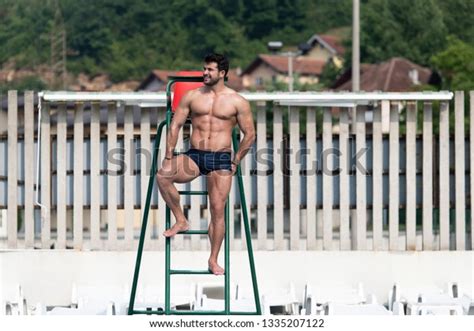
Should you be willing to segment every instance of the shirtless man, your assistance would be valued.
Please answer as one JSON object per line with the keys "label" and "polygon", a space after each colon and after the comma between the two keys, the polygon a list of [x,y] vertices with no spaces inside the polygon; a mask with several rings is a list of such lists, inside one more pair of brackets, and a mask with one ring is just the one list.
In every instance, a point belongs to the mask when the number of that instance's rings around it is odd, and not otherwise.
{"label": "shirtless man", "polygon": [[[209,54],[204,58],[203,81],[205,86],[192,90],[185,94],[176,110],[167,135],[166,153],[161,168],[157,174],[157,180],[161,195],[175,216],[176,222],[170,229],[164,232],[164,237],[170,237],[189,229],[189,224],[180,206],[180,196],[173,183],[184,183],[189,182],[200,175],[206,175],[211,217],[208,232],[211,245],[211,251],[208,263],[209,270],[216,275],[223,275],[225,270],[218,265],[218,255],[225,233],[224,211],[227,198],[231,187],[232,177],[236,170],[237,166],[248,151],[255,139],[255,130],[250,105],[246,100],[233,90],[224,85],[224,79],[228,72],[229,64],[225,56],[218,54]],[[177,142],[179,132],[189,115],[192,123],[191,148],[183,154],[174,157],[173,152]],[[237,123],[244,135],[238,150],[232,158],[232,130]]]}

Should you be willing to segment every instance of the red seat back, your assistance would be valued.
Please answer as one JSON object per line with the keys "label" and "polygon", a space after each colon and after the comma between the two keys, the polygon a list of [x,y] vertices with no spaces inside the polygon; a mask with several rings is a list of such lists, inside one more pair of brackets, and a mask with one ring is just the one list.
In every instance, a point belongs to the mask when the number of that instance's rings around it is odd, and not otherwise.
{"label": "red seat back", "polygon": [[[181,100],[185,93],[189,91],[200,87],[204,85],[202,82],[176,82],[173,86],[173,91],[174,93],[172,103],[172,111],[175,112]],[[177,73],[177,76],[183,76],[202,77],[202,71],[181,71]]]}

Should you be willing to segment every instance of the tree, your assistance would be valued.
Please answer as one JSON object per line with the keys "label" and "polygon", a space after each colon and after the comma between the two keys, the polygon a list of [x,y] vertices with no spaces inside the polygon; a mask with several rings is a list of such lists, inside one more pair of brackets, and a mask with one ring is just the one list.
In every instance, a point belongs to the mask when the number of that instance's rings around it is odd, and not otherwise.
{"label": "tree", "polygon": [[[462,90],[467,92],[474,89],[474,46],[468,44],[455,37],[451,36],[447,38],[447,47],[432,57],[431,61],[435,68],[440,71],[443,78],[443,88],[454,91]],[[464,123],[466,132],[469,132],[471,118],[465,113]],[[450,132],[454,132],[454,112],[450,112]],[[468,99],[469,93],[465,93],[465,108],[469,105]]]}
{"label": "tree", "polygon": [[20,95],[24,91],[30,90],[34,90],[39,91],[44,90],[47,86],[47,84],[37,77],[33,76],[27,76],[27,77],[11,82],[4,84],[0,84],[0,94],[6,94],[8,90],[16,90],[20,92]]}
{"label": "tree", "polygon": [[[396,1],[382,0],[369,0],[361,5],[361,45],[360,52],[362,62],[374,63],[381,62],[395,56],[400,56],[422,65],[428,65],[432,53],[439,51],[443,48],[447,30],[444,24],[442,12],[433,0],[400,0]],[[347,59],[350,59],[351,54],[347,54]],[[345,62],[350,63],[350,60]]]}
{"label": "tree", "polygon": [[234,65],[242,65],[251,61],[255,53],[249,52],[249,49],[255,47],[255,43],[249,43],[243,35],[243,29],[231,22],[220,12],[212,6],[207,5],[206,1],[202,1],[197,4],[189,2],[186,13],[182,19],[182,24],[187,27],[188,39],[187,43],[189,55],[200,65],[205,54],[212,51],[223,53],[227,55],[233,61]]}
{"label": "tree", "polygon": [[469,44],[474,45],[474,25],[472,24],[474,9],[474,1],[470,0],[437,0],[437,4],[443,13],[443,21],[450,35],[454,35],[461,40]]}
{"label": "tree", "polygon": [[447,47],[433,56],[431,61],[435,68],[440,71],[443,78],[443,88],[451,90],[466,90],[464,91],[474,90],[474,46],[468,44],[454,37],[450,36],[447,40]]}
{"label": "tree", "polygon": [[[336,27],[348,32],[352,21],[352,0],[197,0],[193,1],[183,0],[60,0],[67,36],[67,68],[69,72],[106,73],[110,74],[113,80],[140,79],[152,69],[184,69],[199,68],[204,54],[211,50],[226,53],[230,58],[232,67],[238,66],[245,67],[253,60],[256,54],[266,52],[267,42],[274,39],[282,40],[289,49],[307,40],[315,33],[323,33]],[[474,26],[471,22],[474,9],[474,1],[456,0],[361,0],[361,60],[365,62],[380,62],[394,56],[402,56],[422,65],[430,64],[430,56],[445,49],[445,36],[450,33],[469,45],[474,45]],[[33,68],[42,65],[48,65],[50,60],[50,35],[54,13],[47,0],[0,0],[0,66]],[[350,43],[347,48],[346,66],[351,64]]]}
{"label": "tree", "polygon": [[341,74],[342,72],[341,68],[337,67],[332,60],[329,60],[325,65],[321,74],[320,79],[320,84],[326,88],[331,88],[332,84],[334,84],[337,79]]}
{"label": "tree", "polygon": [[270,34],[278,23],[278,15],[276,9],[276,0],[268,0],[264,1],[258,0],[245,0],[245,14],[246,19],[244,20],[245,32],[246,36],[250,39],[261,39]]}
{"label": "tree", "polygon": [[308,1],[308,7],[306,11],[306,20],[308,23],[307,32],[310,36],[315,33],[323,33],[334,28],[347,26],[351,26],[352,22],[352,0],[339,0],[335,1],[319,0],[315,0],[311,1]]}
{"label": "tree", "polygon": [[0,18],[2,22],[0,25],[0,43],[2,46],[0,49],[0,64],[7,62],[13,61],[16,67],[26,67],[30,68],[48,61],[50,47],[49,36],[49,30],[51,26],[51,21],[53,16],[52,11],[39,0],[30,0],[32,1],[20,0],[16,1],[10,0],[3,0],[0,4]]}

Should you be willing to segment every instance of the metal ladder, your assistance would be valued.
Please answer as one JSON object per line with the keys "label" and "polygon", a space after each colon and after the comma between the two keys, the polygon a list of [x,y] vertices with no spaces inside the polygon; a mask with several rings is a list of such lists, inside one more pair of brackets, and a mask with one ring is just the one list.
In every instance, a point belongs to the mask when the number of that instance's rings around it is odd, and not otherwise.
{"label": "metal ladder", "polygon": [[[154,180],[157,169],[157,157],[163,128],[170,125],[172,112],[171,107],[171,88],[174,83],[179,82],[202,82],[202,77],[194,77],[174,76],[169,79],[166,90],[167,100],[167,108],[166,119],[159,124],[155,138],[151,170],[146,199],[145,209],[143,215],[140,238],[137,252],[135,268],[129,304],[128,311],[128,315],[140,314],[153,315],[244,315],[261,315],[261,309],[251,238],[249,220],[247,211],[241,171],[240,166],[237,167],[236,174],[239,188],[242,214],[244,223],[246,241],[251,273],[256,311],[252,312],[230,311],[230,251],[229,218],[229,198],[225,207],[225,243],[224,252],[225,256],[224,289],[224,302],[225,306],[224,310],[215,311],[175,310],[171,310],[171,297],[170,288],[172,275],[214,275],[208,270],[184,270],[171,269],[171,238],[167,236],[165,244],[165,310],[158,310],[148,309],[144,310],[138,310],[134,309],[137,287],[146,231]],[[190,230],[178,233],[177,235],[201,235],[208,234],[208,230]],[[208,191],[179,191],[179,195],[208,195]],[[237,132],[234,128],[232,135],[233,147],[234,151],[238,150],[239,141],[237,138]],[[166,205],[166,229],[170,228],[171,213],[169,207]]]}

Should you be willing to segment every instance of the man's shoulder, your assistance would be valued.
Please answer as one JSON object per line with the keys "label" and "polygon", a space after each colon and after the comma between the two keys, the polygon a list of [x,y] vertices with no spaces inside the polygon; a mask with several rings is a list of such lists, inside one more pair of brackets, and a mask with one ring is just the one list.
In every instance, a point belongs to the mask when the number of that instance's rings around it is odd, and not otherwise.
{"label": "man's shoulder", "polygon": [[229,96],[230,97],[237,102],[247,102],[247,100],[236,91],[232,89],[227,87],[227,92]]}
{"label": "man's shoulder", "polygon": [[202,94],[202,90],[201,92],[202,87],[199,87],[194,89],[188,90],[185,94],[186,98],[189,100],[191,100]]}

